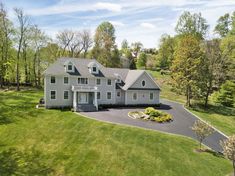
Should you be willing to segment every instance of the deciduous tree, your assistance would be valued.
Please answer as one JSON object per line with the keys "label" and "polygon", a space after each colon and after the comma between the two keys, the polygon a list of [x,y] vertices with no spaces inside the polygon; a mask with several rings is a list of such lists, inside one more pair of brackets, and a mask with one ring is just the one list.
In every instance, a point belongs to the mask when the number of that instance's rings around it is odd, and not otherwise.
{"label": "deciduous tree", "polygon": [[215,130],[208,124],[204,122],[200,121],[202,120],[197,120],[194,124],[192,128],[192,129],[195,133],[199,141],[200,147],[201,150],[201,145],[204,139],[213,133],[214,133]]}

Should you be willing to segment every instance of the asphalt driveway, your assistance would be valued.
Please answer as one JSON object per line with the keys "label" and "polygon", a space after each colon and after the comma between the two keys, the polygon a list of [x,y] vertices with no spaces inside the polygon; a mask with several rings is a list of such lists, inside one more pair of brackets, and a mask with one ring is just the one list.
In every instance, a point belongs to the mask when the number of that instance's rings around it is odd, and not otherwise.
{"label": "asphalt driveway", "polygon": [[[127,125],[134,126],[160,131],[187,136],[196,139],[196,137],[194,133],[191,129],[194,123],[198,118],[187,111],[185,110],[181,104],[165,100],[161,100],[162,105],[157,109],[159,109],[166,112],[171,114],[174,118],[173,122],[160,124],[155,122],[147,121],[147,122],[140,119],[133,119],[129,117],[128,116],[128,112],[132,111],[139,110],[143,111],[145,109],[141,108],[118,108],[108,109],[103,111],[93,112],[82,112],[81,114],[97,120],[114,123]],[[203,143],[207,146],[216,151],[222,152],[222,149],[220,145],[220,140],[223,140],[227,138],[222,134],[220,132],[216,131],[216,132],[208,137]]]}

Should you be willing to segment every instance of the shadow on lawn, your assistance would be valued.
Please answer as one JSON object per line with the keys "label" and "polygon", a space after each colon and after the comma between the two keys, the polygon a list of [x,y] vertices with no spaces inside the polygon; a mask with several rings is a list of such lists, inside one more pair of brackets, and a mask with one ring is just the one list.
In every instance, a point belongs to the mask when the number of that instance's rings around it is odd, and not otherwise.
{"label": "shadow on lawn", "polygon": [[208,104],[208,108],[206,108],[202,105],[204,104],[194,104],[192,108],[191,109],[195,111],[202,112],[210,113],[214,113],[227,116],[235,116],[235,108],[231,108],[223,106],[209,105]]}
{"label": "shadow on lawn", "polygon": [[16,175],[40,175],[45,176],[43,175],[48,175],[54,172],[54,170],[46,163],[43,155],[39,151],[32,149],[27,150],[23,151],[20,151],[14,148],[9,149],[1,152],[0,155],[0,169],[1,175],[7,176]]}

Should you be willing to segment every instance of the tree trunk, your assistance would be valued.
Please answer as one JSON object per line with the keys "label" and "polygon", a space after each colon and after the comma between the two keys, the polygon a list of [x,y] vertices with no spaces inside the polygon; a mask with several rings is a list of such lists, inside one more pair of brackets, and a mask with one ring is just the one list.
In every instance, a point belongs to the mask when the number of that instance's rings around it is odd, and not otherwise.
{"label": "tree trunk", "polygon": [[233,172],[234,176],[235,176],[235,160],[233,160],[233,168],[234,174]]}
{"label": "tree trunk", "polygon": [[26,48],[24,48],[23,51],[24,63],[25,61],[24,65],[25,73],[25,83],[26,83],[30,82],[28,80],[28,70],[27,61],[27,57]]}
{"label": "tree trunk", "polygon": [[37,86],[37,81],[36,68],[36,62],[37,54],[37,50],[34,55],[33,66],[33,70],[34,78],[35,86]]}
{"label": "tree trunk", "polygon": [[191,94],[190,90],[190,86],[187,86],[186,91],[186,97],[187,101],[186,102],[186,106],[190,107],[191,106],[190,99],[190,94]]}
{"label": "tree trunk", "polygon": [[16,75],[17,87],[17,91],[20,91],[19,82],[19,64],[20,54],[22,42],[22,35],[23,35],[22,33],[19,41],[19,44],[17,53],[17,57],[16,70]]}

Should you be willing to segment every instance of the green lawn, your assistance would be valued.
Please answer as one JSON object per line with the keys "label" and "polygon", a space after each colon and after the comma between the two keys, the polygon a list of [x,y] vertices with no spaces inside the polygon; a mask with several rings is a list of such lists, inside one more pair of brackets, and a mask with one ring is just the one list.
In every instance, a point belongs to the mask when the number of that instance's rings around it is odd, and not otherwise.
{"label": "green lawn", "polygon": [[198,145],[196,141],[188,138],[135,128],[109,124],[88,119],[68,111],[55,110],[35,109],[35,106],[39,98],[42,97],[42,91],[29,91],[20,93],[12,92],[0,92],[0,167],[1,175],[5,176],[12,175],[56,175],[65,176],[80,175],[94,175],[98,176],[111,175],[134,175],[152,175],[171,176],[186,175],[205,176],[226,175],[232,172],[232,167],[229,161],[220,156],[216,156],[211,153],[200,153],[193,151]]}
{"label": "green lawn", "polygon": [[[201,118],[209,122],[214,126],[226,134],[229,135],[235,134],[235,108],[229,108],[217,106],[213,106],[211,105],[207,110],[198,107],[194,107],[190,109],[189,110],[197,115]],[[169,75],[161,75],[160,72],[154,71],[149,71],[155,78],[157,82],[160,86],[162,91],[161,92],[161,98],[163,98],[175,101],[182,103],[185,103],[185,96],[176,94],[172,89],[172,87],[170,84],[170,79],[171,79]]]}

